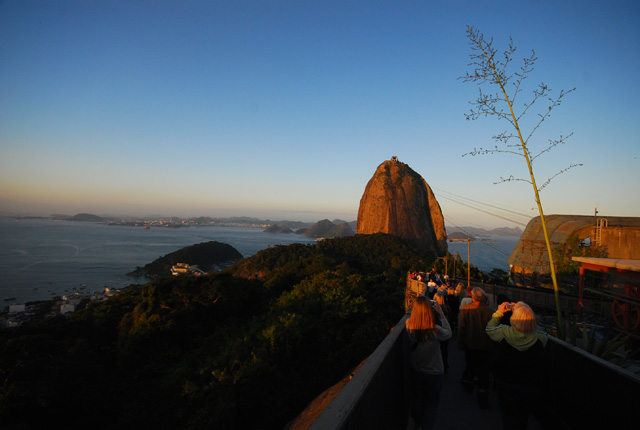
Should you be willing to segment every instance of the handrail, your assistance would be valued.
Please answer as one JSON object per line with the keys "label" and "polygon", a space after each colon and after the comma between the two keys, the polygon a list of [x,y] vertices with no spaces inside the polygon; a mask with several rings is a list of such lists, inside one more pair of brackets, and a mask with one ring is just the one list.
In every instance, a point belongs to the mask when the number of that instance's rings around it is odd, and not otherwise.
{"label": "handrail", "polygon": [[[405,370],[403,364],[403,343],[402,334],[405,329],[405,323],[410,314],[406,314],[378,346],[348,383],[344,387],[309,428],[313,430],[335,430],[355,428],[404,428],[408,420],[409,412],[406,399]],[[383,422],[392,420],[393,424],[381,426]]]}

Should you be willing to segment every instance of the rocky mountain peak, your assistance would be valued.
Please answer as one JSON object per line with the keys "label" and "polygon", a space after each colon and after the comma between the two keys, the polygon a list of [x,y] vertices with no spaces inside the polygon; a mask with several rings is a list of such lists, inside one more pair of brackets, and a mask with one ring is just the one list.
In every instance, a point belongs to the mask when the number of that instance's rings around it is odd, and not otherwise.
{"label": "rocky mountain peak", "polygon": [[397,157],[393,157],[379,165],[373,176],[369,181],[360,202],[357,224],[357,234],[385,233],[395,235],[407,239],[423,250],[431,252],[437,256],[445,256],[447,251],[447,237],[444,223],[444,219],[440,206],[427,182],[406,164],[398,161]]}

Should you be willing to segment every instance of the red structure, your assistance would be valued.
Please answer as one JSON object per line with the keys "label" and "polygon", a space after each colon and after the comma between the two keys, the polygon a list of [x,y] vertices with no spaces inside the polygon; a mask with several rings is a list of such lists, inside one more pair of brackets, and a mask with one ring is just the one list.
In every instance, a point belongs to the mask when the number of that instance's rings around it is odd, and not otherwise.
{"label": "red structure", "polygon": [[585,270],[589,270],[594,271],[617,275],[624,281],[624,295],[615,290],[621,290],[620,288],[612,289],[612,314],[615,321],[620,328],[627,332],[632,332],[636,330],[640,327],[640,260],[628,259],[600,258],[573,257],[573,261],[581,262],[579,286],[580,317],[582,317],[582,300],[584,289],[584,276]]}

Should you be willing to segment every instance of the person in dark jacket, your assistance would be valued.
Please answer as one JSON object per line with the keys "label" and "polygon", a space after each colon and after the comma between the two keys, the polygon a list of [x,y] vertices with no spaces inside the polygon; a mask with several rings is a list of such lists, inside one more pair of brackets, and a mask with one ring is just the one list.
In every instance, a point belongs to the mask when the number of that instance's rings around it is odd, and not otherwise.
{"label": "person in dark jacket", "polygon": [[495,345],[487,335],[485,329],[493,314],[493,310],[486,306],[487,296],[482,288],[476,287],[471,290],[472,303],[461,307],[458,319],[458,343],[460,348],[464,350],[466,365],[462,375],[461,383],[467,392],[472,393],[477,380],[477,391],[478,405],[482,408],[487,408],[488,404],[490,384],[491,362]]}
{"label": "person in dark jacket", "polygon": [[445,299],[448,306],[451,312],[450,324],[454,330],[457,326],[458,316],[460,305],[460,301],[459,297],[455,293],[454,287],[449,286],[447,289],[447,294]]}
{"label": "person in dark jacket", "polygon": [[[547,340],[547,335],[538,329],[535,314],[529,306],[523,302],[514,303],[502,302],[486,326],[486,332],[490,339],[498,344],[496,353],[492,368],[495,380],[504,429],[526,429],[529,417],[542,396],[542,388],[541,383],[545,378],[542,364],[544,351]],[[506,312],[511,309],[513,313],[510,319],[510,325],[500,324],[500,320]]]}

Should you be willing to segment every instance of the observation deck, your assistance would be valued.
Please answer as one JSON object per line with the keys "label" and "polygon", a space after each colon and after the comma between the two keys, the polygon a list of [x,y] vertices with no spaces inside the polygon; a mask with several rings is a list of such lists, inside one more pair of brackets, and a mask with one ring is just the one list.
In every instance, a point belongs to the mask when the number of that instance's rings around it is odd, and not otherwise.
{"label": "observation deck", "polygon": [[[636,410],[640,403],[640,377],[556,338],[549,336],[544,363],[550,370],[546,381],[546,396],[541,407],[529,421],[529,430],[552,429],[616,428],[629,428],[630,423],[637,422]],[[413,423],[410,417],[410,399],[409,374],[405,360],[408,349],[403,334],[408,313],[397,324],[389,334],[312,424],[309,428],[313,430],[351,430],[366,429],[413,430]],[[496,391],[491,391],[488,409],[480,409],[475,394],[466,393],[459,382],[465,363],[464,352],[458,348],[455,329],[453,337],[449,342],[449,370],[445,377],[436,422],[436,429],[446,430],[450,429],[471,428],[478,430],[501,429],[502,424]]]}

